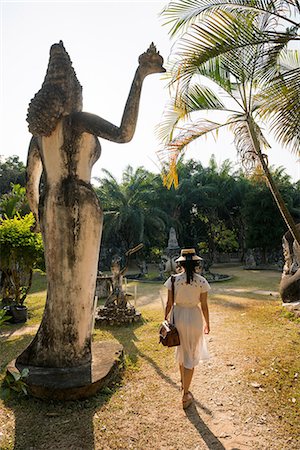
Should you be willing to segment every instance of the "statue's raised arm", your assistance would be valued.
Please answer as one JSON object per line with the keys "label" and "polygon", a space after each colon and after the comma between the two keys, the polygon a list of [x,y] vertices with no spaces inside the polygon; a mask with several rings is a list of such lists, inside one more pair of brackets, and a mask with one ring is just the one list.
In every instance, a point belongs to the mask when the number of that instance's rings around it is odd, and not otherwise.
{"label": "statue's raised arm", "polygon": [[140,55],[139,60],[139,64],[134,77],[124,111],[120,126],[118,127],[103,119],[93,114],[83,112],[79,112],[72,115],[73,125],[81,131],[88,132],[111,141],[121,143],[127,143],[132,139],[135,131],[137,120],[141,93],[142,85],[145,78],[148,75],[156,73],[162,73],[166,70],[162,67],[163,59],[152,43],[146,52]]}

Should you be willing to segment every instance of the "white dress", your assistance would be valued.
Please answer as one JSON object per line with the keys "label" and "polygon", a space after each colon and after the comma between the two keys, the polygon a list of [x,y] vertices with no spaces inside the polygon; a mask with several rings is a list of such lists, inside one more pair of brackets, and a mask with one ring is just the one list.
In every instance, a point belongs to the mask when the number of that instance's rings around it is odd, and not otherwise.
{"label": "white dress", "polygon": [[[206,342],[203,332],[203,317],[200,304],[200,294],[209,291],[210,287],[206,279],[198,274],[193,273],[193,279],[190,284],[186,284],[186,272],[174,275],[175,280],[174,285],[175,300],[174,301],[174,321],[180,337],[180,346],[176,347],[175,357],[178,362],[186,368],[191,369],[197,365],[201,361],[209,359],[209,354],[207,349]],[[172,290],[172,284],[170,276],[164,285],[168,290]]]}

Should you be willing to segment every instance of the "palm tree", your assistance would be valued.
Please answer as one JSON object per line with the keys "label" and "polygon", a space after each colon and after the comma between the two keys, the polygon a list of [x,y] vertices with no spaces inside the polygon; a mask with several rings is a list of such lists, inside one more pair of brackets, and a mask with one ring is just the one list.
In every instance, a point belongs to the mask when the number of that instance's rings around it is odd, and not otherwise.
{"label": "palm tree", "polygon": [[[170,86],[175,85],[177,89],[165,112],[165,118],[160,127],[160,136],[165,146],[161,156],[171,155],[170,169],[167,181],[169,185],[174,179],[174,171],[176,160],[189,143],[201,136],[215,132],[225,127],[229,128],[234,134],[236,148],[241,156],[243,164],[250,169],[259,164],[263,170],[269,187],[288,228],[300,246],[300,233],[270,173],[267,156],[264,152],[269,146],[260,126],[263,118],[268,116],[268,109],[266,105],[266,92],[273,97],[271,112],[276,136],[284,143],[291,144],[296,148],[296,140],[300,138],[300,131],[294,139],[286,128],[280,132],[279,124],[286,123],[286,112],[276,112],[275,94],[281,91],[281,99],[287,107],[286,92],[279,89],[285,78],[274,65],[281,51],[295,34],[298,28],[297,24],[293,22],[293,29],[279,33],[270,41],[274,33],[274,17],[279,12],[274,8],[278,2],[266,0],[254,1],[250,4],[264,6],[258,13],[249,7],[246,13],[242,13],[241,9],[248,1],[240,0],[223,2],[223,11],[220,1],[194,0],[185,0],[170,3],[163,13],[172,26],[171,34],[182,33],[175,43],[170,58]],[[220,122],[199,118],[199,111],[227,112],[227,117]],[[291,53],[286,51],[285,66],[287,73],[293,69]],[[298,95],[290,107],[294,113],[299,102]],[[203,81],[208,78],[213,81],[212,87]],[[299,56],[298,52],[293,52],[295,62]],[[268,13],[271,4],[273,9],[273,14]],[[295,83],[290,80],[290,84],[295,88]],[[221,90],[221,96],[215,89]]]}
{"label": "palm tree", "polygon": [[[173,37],[190,26],[196,30],[199,36],[203,35],[203,39],[198,41],[197,52],[198,65],[202,64],[214,58],[246,47],[265,46],[264,56],[265,76],[264,90],[268,90],[263,94],[264,101],[260,106],[266,117],[271,118],[271,128],[276,132],[279,142],[290,147],[294,151],[299,154],[300,134],[297,127],[299,122],[299,84],[300,72],[298,52],[287,50],[287,43],[300,41],[299,28],[300,2],[296,0],[181,0],[171,2],[162,13],[172,26],[170,32]],[[250,19],[254,16],[261,21],[268,20],[270,27],[260,28],[252,27],[249,21],[241,20],[241,15],[250,15]],[[236,33],[240,33],[240,40],[236,39]]]}
{"label": "palm tree", "polygon": [[101,186],[95,189],[101,201],[104,211],[104,240],[123,246],[125,250],[135,246],[140,243],[149,244],[154,235],[158,237],[164,233],[167,217],[154,200],[155,193],[154,188],[153,175],[141,167],[138,168],[134,171],[132,167],[128,166],[122,175],[122,180],[120,184],[113,175],[108,171],[103,169],[106,178],[97,179]]}

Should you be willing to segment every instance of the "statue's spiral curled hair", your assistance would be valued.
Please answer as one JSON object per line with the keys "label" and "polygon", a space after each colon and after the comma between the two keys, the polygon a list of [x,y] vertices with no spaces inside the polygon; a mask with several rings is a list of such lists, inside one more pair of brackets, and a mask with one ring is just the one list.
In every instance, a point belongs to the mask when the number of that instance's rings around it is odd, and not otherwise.
{"label": "statue's spiral curled hair", "polygon": [[27,121],[29,124],[29,131],[36,136],[49,136],[54,130],[62,115],[81,110],[82,104],[82,87],[78,81],[69,56],[64,47],[62,41],[58,44],[54,44],[50,50],[50,57],[47,72],[42,87],[31,101],[28,108]]}

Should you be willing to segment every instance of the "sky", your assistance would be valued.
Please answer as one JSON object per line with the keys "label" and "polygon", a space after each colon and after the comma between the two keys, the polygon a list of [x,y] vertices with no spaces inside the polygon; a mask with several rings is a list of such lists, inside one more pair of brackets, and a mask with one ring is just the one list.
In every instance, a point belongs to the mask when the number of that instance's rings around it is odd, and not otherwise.
{"label": "sky", "polygon": [[[17,155],[26,164],[28,146],[31,136],[27,128],[26,115],[29,102],[41,86],[45,75],[49,57],[49,49],[52,44],[61,40],[70,56],[79,81],[83,87],[83,110],[100,116],[118,126],[120,122],[133,77],[138,64],[138,56],[146,50],[152,41],[166,61],[172,45],[168,33],[168,28],[164,26],[160,13],[167,2],[157,1],[69,1],[9,1],[0,0],[1,9],[0,86],[0,155],[5,156]],[[103,176],[102,169],[106,169],[120,180],[123,171],[128,164],[135,168],[142,166],[153,172],[159,173],[157,154],[159,144],[155,129],[161,120],[164,107],[168,99],[169,94],[166,81],[161,74],[152,74],[145,79],[142,92],[137,128],[132,141],[126,144],[119,144],[101,140],[102,154],[92,171],[93,178]],[[222,132],[216,141],[212,138],[198,140],[186,153],[186,159],[194,158],[206,166],[213,153],[219,165],[225,159],[231,159],[234,168],[239,168],[238,161],[231,134]],[[272,149],[268,152],[270,164],[284,167],[294,182],[300,178],[300,162],[287,149],[283,149],[270,138]]]}

